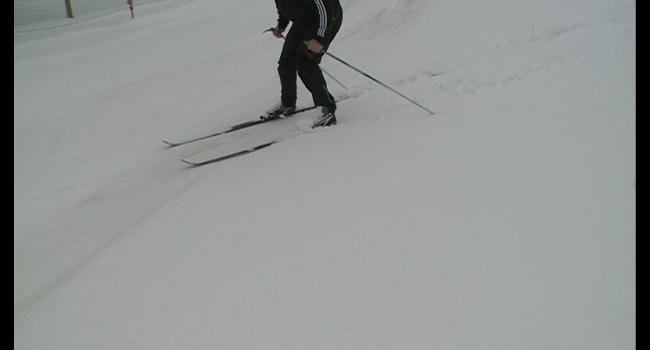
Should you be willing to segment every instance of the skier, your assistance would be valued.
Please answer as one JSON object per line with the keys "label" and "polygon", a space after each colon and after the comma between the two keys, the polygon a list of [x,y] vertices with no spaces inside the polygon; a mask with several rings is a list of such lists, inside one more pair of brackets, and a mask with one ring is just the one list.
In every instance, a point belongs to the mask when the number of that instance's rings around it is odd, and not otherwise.
{"label": "skier", "polygon": [[335,116],[336,104],[334,99],[327,89],[326,83],[319,65],[324,54],[340,28],[342,19],[342,10],[339,0],[275,0],[279,17],[276,26],[272,31],[275,37],[282,38],[284,32],[290,21],[292,25],[286,37],[278,64],[278,71],[281,83],[281,105],[267,112],[269,119],[288,115],[295,111],[297,97],[296,72],[311,93],[315,106],[322,106],[322,114],[314,123],[314,127],[335,125],[337,121]]}

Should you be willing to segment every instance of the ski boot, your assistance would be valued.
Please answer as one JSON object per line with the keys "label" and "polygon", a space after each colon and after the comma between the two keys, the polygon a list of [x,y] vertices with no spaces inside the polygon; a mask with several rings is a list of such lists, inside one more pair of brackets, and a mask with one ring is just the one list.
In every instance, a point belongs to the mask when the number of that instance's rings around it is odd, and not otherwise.
{"label": "ski boot", "polygon": [[313,124],[312,128],[320,127],[333,126],[337,124],[337,122],[336,117],[334,112],[331,108],[324,106],[326,107],[322,107],[322,114]]}
{"label": "ski boot", "polygon": [[262,120],[269,120],[281,118],[290,115],[294,113],[296,109],[296,105],[288,106],[281,104],[283,103],[280,103],[266,111],[266,115],[261,117]]}

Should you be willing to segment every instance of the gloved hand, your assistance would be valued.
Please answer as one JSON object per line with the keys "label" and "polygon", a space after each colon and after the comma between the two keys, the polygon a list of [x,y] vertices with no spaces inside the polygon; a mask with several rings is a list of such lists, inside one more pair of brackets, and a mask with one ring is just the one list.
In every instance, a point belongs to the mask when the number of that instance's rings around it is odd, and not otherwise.
{"label": "gloved hand", "polygon": [[276,38],[283,38],[283,34],[282,34],[285,30],[287,28],[281,28],[278,26],[277,26],[271,30],[273,34]]}
{"label": "gloved hand", "polygon": [[314,39],[312,39],[306,42],[308,50],[312,52],[317,54],[322,52],[324,47],[323,46],[321,43]]}

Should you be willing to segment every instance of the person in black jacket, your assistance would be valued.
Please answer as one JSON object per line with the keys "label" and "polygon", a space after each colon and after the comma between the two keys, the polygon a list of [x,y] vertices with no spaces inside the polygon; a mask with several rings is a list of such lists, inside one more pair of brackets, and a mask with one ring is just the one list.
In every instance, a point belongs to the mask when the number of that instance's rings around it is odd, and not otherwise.
{"label": "person in black jacket", "polygon": [[279,18],[273,33],[277,38],[282,38],[286,28],[292,21],[292,25],[286,37],[278,64],[278,71],[281,83],[281,106],[269,112],[269,116],[274,117],[291,114],[295,109],[297,96],[296,73],[311,93],[315,106],[322,106],[322,116],[315,122],[314,126],[328,126],[337,124],[335,115],[336,105],[334,98],[329,92],[324,78],[319,66],[325,50],[327,50],[340,28],[342,20],[342,10],[339,0],[275,0]]}

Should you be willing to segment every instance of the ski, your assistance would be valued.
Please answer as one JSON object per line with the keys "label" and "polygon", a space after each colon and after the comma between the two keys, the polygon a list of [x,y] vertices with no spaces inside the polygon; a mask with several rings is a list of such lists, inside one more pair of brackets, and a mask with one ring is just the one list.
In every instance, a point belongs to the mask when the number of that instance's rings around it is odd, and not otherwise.
{"label": "ski", "polygon": [[161,141],[171,148],[171,147],[175,147],[207,139],[215,137],[233,132],[242,129],[256,125],[266,122],[271,120],[257,120],[253,121],[250,121],[235,125],[227,129],[212,134],[206,135],[199,137],[177,142],[173,142],[162,139],[164,140]]}
{"label": "ski", "polygon": [[[261,143],[251,147],[242,149],[234,152],[221,155],[204,158],[200,160],[192,160],[185,158],[181,158],[181,161],[191,167],[197,167],[205,165],[219,162],[241,156],[255,152],[271,146],[278,143],[285,141],[304,134],[313,132],[313,128],[306,130],[298,130],[292,134],[288,135],[284,137],[277,138],[274,140]],[[318,127],[318,129],[322,129],[322,127]]]}
{"label": "ski", "polygon": [[[310,106],[297,109],[292,113],[286,116],[268,119],[259,119],[247,121],[239,124],[234,125],[224,130],[210,134],[178,142],[173,142],[162,139],[162,142],[166,144],[169,147],[176,147],[187,144],[196,142],[230,133],[239,130],[247,128],[264,123],[271,122],[288,118],[304,112],[318,108],[320,106]],[[349,95],[336,99],[336,102],[340,102],[356,96],[354,95]]]}
{"label": "ski", "polygon": [[247,154],[266,148],[276,143],[280,142],[280,140],[276,140],[254,146],[250,148],[245,149],[235,152],[221,156],[200,161],[192,161],[184,159],[180,160],[191,167],[196,167],[208,164],[210,164],[241,156]]}

